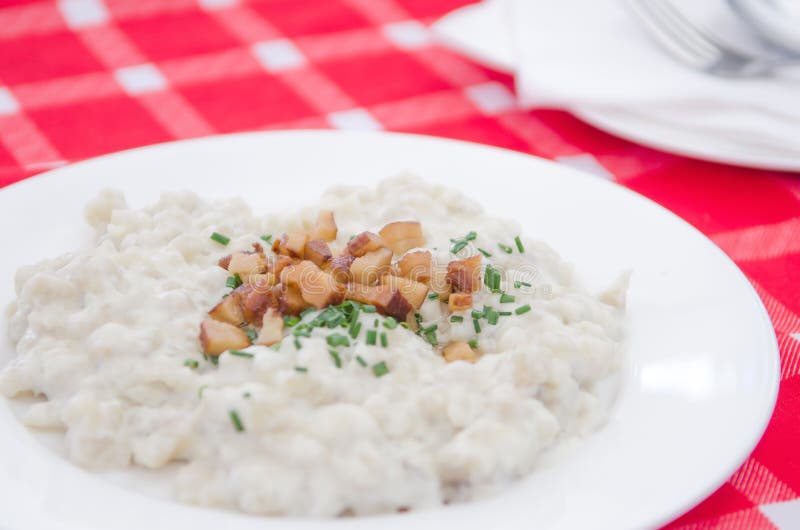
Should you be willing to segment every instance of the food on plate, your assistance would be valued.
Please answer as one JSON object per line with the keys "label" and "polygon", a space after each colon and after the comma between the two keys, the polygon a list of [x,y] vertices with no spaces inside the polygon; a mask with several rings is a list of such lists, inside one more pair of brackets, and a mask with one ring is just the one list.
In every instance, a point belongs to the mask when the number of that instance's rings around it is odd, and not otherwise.
{"label": "food on plate", "polygon": [[497,492],[531,472],[541,455],[571,438],[589,435],[607,420],[621,368],[625,285],[597,297],[584,290],[565,261],[546,245],[524,235],[516,222],[492,217],[458,191],[435,187],[409,176],[383,181],[373,188],[333,188],[314,206],[280,214],[255,215],[242,198],[209,202],[189,192],[167,193],[145,210],[126,207],[120,192],[104,191],[86,207],[96,236],[75,252],[21,268],[16,275],[17,298],[10,309],[9,333],[18,354],[0,373],[0,389],[8,398],[32,394],[41,398],[27,408],[22,420],[32,427],[62,430],[67,457],[86,468],[119,469],[136,466],[171,469],[174,496],[183,502],[267,515],[331,517],[417,510],[480,498]]}

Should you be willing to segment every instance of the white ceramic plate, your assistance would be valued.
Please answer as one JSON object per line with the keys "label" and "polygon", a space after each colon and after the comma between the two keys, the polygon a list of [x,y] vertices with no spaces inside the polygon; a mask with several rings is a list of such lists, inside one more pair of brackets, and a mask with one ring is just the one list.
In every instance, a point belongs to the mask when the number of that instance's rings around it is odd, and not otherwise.
{"label": "white ceramic plate", "polygon": [[[587,107],[567,109],[583,120],[602,130],[629,140],[660,150],[699,159],[754,168],[788,171],[800,171],[800,157],[791,143],[778,141],[782,137],[793,134],[797,126],[788,116],[778,116],[742,106],[734,116],[729,111],[724,114],[700,113],[691,108],[633,108]],[[513,75],[516,68],[516,54],[505,16],[505,5],[500,1],[485,1],[463,7],[447,15],[433,26],[433,31],[443,43],[490,67]]]}
{"label": "white ceramic plate", "polygon": [[[138,494],[118,484],[125,481],[145,490],[151,487],[134,475],[98,476],[75,467],[54,454],[18,423],[6,401],[0,403],[0,528],[139,530],[156,525],[161,528],[290,530],[419,528],[424,529],[637,529],[657,526],[680,514],[709,494],[735,470],[759,439],[774,406],[779,376],[778,350],[767,313],[745,277],[722,252],[692,227],[652,202],[611,183],[531,156],[473,144],[409,135],[302,131],[224,136],[155,146],[116,154],[55,170],[0,191],[4,257],[0,264],[0,303],[13,299],[12,275],[18,266],[74,248],[89,237],[81,216],[83,204],[105,186],[121,187],[133,206],[144,206],[166,190],[190,188],[209,198],[246,193],[257,210],[280,203],[289,207],[315,199],[322,188],[335,183],[365,184],[407,170],[430,180],[465,190],[493,213],[518,219],[527,234],[547,241],[572,262],[590,287],[601,286],[626,267],[634,270],[629,295],[629,340],[623,387],[609,424],[563,457],[548,464],[493,499],[431,511],[378,517],[331,520],[267,519],[180,505],[154,495]],[[0,363],[12,355],[6,336],[0,336]]]}

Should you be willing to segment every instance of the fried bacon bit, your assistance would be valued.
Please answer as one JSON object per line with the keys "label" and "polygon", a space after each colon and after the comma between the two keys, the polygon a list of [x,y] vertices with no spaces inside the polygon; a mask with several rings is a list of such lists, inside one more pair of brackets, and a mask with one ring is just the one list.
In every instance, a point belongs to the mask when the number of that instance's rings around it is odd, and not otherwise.
{"label": "fried bacon bit", "polygon": [[473,302],[473,298],[471,293],[452,293],[449,298],[448,303],[450,311],[454,312],[465,311],[471,309]]}
{"label": "fried bacon bit", "polygon": [[348,242],[347,249],[348,253],[355,257],[359,257],[365,254],[386,246],[380,236],[371,232],[366,231],[357,235],[351,240]]}
{"label": "fried bacon bit", "polygon": [[415,251],[411,252],[407,252],[400,257],[396,264],[398,275],[416,281],[425,283],[429,281],[431,277],[431,269],[432,259],[430,251]]}
{"label": "fried bacon bit", "polygon": [[232,273],[237,273],[242,277],[252,274],[260,274],[266,271],[267,262],[265,255],[257,253],[235,253],[230,256],[227,269]]}
{"label": "fried bacon bit", "polygon": [[328,210],[321,210],[318,216],[313,234],[314,239],[319,239],[324,241],[331,242],[336,239],[338,231],[333,212]]}
{"label": "fried bacon bit", "polygon": [[310,261],[302,261],[284,269],[281,274],[281,283],[297,287],[303,300],[307,303],[317,308],[322,308],[340,303],[343,298],[343,290],[331,277]]}
{"label": "fried bacon bit", "polygon": [[280,289],[279,308],[281,313],[285,315],[297,315],[310,306],[303,298],[298,287],[291,285],[281,284]]}
{"label": "fried bacon bit", "polygon": [[227,323],[211,319],[207,319],[201,323],[199,338],[204,353],[216,356],[228,350],[245,348],[249,346],[250,342],[246,334],[237,326]]}
{"label": "fried bacon bit", "polygon": [[412,248],[421,247],[425,245],[425,241],[420,223],[415,221],[400,221],[386,224],[379,233],[387,246],[396,254],[401,254]]}
{"label": "fried bacon bit", "polygon": [[477,255],[472,257],[461,260],[449,262],[447,269],[447,280],[453,287],[456,291],[465,292],[473,292],[480,288],[481,282],[481,255]]}
{"label": "fried bacon bit", "polygon": [[464,361],[472,363],[476,362],[479,358],[478,353],[473,350],[468,343],[461,341],[454,341],[445,346],[442,352],[443,356],[448,363],[458,361]]}
{"label": "fried bacon bit", "polygon": [[332,254],[328,245],[323,239],[312,239],[305,244],[304,253],[304,258],[311,261],[321,268],[325,268],[332,259]]}
{"label": "fried bacon bit", "polygon": [[267,309],[271,307],[275,308],[279,308],[279,291],[274,287],[267,290],[259,289],[255,289],[252,285],[244,284],[232,291],[229,297],[235,299],[238,303],[242,311],[245,322],[256,325],[260,324]]}
{"label": "fried bacon bit", "polygon": [[283,268],[295,262],[295,260],[285,255],[272,255],[267,258],[267,272],[279,277],[281,272]]}
{"label": "fried bacon bit", "polygon": [[391,268],[392,252],[387,248],[379,248],[353,260],[350,266],[350,276],[353,281],[366,285],[373,285],[377,283],[380,278],[388,273]]}
{"label": "fried bacon bit", "polygon": [[350,267],[356,258],[345,251],[340,254],[340,255],[333,258],[330,263],[330,271],[333,277],[337,282],[346,283],[350,280]]}
{"label": "fried bacon bit", "polygon": [[397,288],[388,285],[368,286],[360,284],[352,283],[347,285],[345,293],[345,298],[356,301],[361,303],[375,306],[378,312],[385,315],[393,317],[399,321],[405,321],[412,309],[411,305]]}
{"label": "fried bacon bit", "polygon": [[213,319],[222,322],[228,323],[237,326],[245,322],[245,319],[237,297],[233,296],[226,297],[207,313]]}
{"label": "fried bacon bit", "polygon": [[415,310],[420,308],[425,301],[429,288],[425,284],[403,277],[388,275],[381,277],[381,284],[396,288]]}
{"label": "fried bacon bit", "polygon": [[284,322],[279,312],[272,308],[269,308],[265,313],[263,319],[261,329],[256,340],[256,344],[267,346],[270,346],[281,341],[284,324]]}

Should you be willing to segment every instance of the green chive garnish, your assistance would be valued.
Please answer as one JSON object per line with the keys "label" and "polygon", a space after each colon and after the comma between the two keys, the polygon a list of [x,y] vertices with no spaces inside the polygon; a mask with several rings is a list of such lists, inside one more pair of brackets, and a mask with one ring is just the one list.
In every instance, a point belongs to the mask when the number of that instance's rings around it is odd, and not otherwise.
{"label": "green chive garnish", "polygon": [[361,322],[355,321],[354,320],[349,329],[349,334],[351,338],[355,339],[359,336],[360,330],[362,326]]}
{"label": "green chive garnish", "polygon": [[199,365],[198,361],[193,359],[188,359],[184,361],[184,366],[186,366],[190,368],[191,369],[196,369],[200,366]]}
{"label": "green chive garnish", "polygon": [[296,325],[296,324],[300,322],[300,319],[296,316],[291,315],[287,315],[285,316],[284,317],[284,324],[288,327],[292,327]]}
{"label": "green chive garnish", "polygon": [[499,272],[490,265],[487,265],[485,270],[484,277],[484,282],[487,287],[491,290],[495,290],[500,288],[501,277]]}
{"label": "green chive garnish", "polygon": [[228,245],[231,239],[228,237],[219,233],[215,232],[213,232],[211,236],[210,235],[211,239],[220,244],[224,246]]}
{"label": "green chive garnish", "polygon": [[468,245],[468,241],[464,240],[463,240],[456,242],[451,249],[451,254],[456,254],[462,250]]}
{"label": "green chive garnish", "polygon": [[274,351],[280,351],[281,346],[282,342],[278,342],[269,347],[271,349]]}
{"label": "green chive garnish", "polygon": [[296,372],[304,373],[308,372],[308,368],[300,366],[295,366],[294,368]]}
{"label": "green chive garnish", "polygon": [[254,343],[257,339],[258,335],[256,331],[252,329],[249,328],[244,330],[244,332],[247,336],[251,343]]}
{"label": "green chive garnish", "polygon": [[516,314],[519,315],[529,312],[531,310],[531,306],[527,303],[526,305],[518,307],[515,311]]}
{"label": "green chive garnish", "polygon": [[303,324],[303,325],[297,327],[292,331],[292,335],[296,337],[311,337],[311,329]]}
{"label": "green chive garnish", "polygon": [[265,235],[261,235],[260,238],[261,239],[268,244],[270,244],[272,239],[272,235],[270,234],[263,234]]}
{"label": "green chive garnish", "polygon": [[488,258],[492,256],[492,254],[481,248],[478,248],[477,250],[486,257]]}
{"label": "green chive garnish", "polygon": [[341,360],[339,353],[334,350],[330,349],[329,348],[329,353],[333,361],[337,368],[341,368],[342,365]]}
{"label": "green chive garnish", "polygon": [[478,347],[478,343],[477,339],[473,339],[468,341],[469,346],[474,349]]}
{"label": "green chive garnish", "polygon": [[487,320],[491,325],[495,325],[498,323],[499,315],[496,311],[489,307],[484,309],[484,313]]}
{"label": "green chive garnish", "polygon": [[350,346],[350,342],[347,336],[338,333],[334,333],[327,336],[326,339],[327,344],[332,347],[346,346]]}
{"label": "green chive garnish", "polygon": [[508,316],[512,315],[512,312],[510,311],[502,311],[498,312],[498,315],[503,316]]}
{"label": "green chive garnish", "polygon": [[233,274],[233,275],[228,277],[226,281],[226,286],[229,288],[234,289],[244,284],[238,272]]}
{"label": "green chive garnish", "polygon": [[426,339],[431,345],[436,346],[438,345],[438,339],[436,334],[435,331],[426,331],[424,335]]}
{"label": "green chive garnish", "polygon": [[254,354],[247,352],[239,350],[229,350],[228,354],[235,356],[249,358],[253,358]]}
{"label": "green chive garnish", "polygon": [[380,361],[382,362],[376,364],[372,367],[374,375],[377,377],[380,377],[388,373],[389,371],[388,367],[384,361]]}
{"label": "green chive garnish", "polygon": [[241,432],[245,430],[242,422],[238,414],[235,410],[229,410],[229,416],[234,427],[236,431]]}
{"label": "green chive garnish", "polygon": [[394,329],[398,326],[398,322],[394,317],[388,316],[383,323],[383,326],[388,329]]}
{"label": "green chive garnish", "polygon": [[477,233],[473,231],[470,231],[465,237],[464,239],[467,241],[472,241],[476,239],[477,237]]}
{"label": "green chive garnish", "polygon": [[524,247],[521,241],[520,236],[516,236],[514,239],[515,242],[518,250],[520,253],[524,253]]}
{"label": "green chive garnish", "polygon": [[294,339],[294,344],[295,346],[298,350],[302,348],[302,345],[298,337]]}
{"label": "green chive garnish", "polygon": [[366,340],[366,344],[369,345],[376,345],[377,333],[374,329],[371,329],[367,331]]}
{"label": "green chive garnish", "polygon": [[511,303],[515,301],[515,297],[511,295],[504,293],[502,293],[500,299],[500,303]]}
{"label": "green chive garnish", "polygon": [[481,331],[481,327],[478,319],[473,319],[473,325],[476,333],[480,333]]}
{"label": "green chive garnish", "polygon": [[505,245],[501,243],[498,243],[498,248],[499,246],[500,250],[508,254],[511,254],[513,251],[512,247]]}
{"label": "green chive garnish", "polygon": [[388,345],[388,337],[386,333],[387,332],[381,332],[380,335],[380,340],[382,347],[387,347]]}
{"label": "green chive garnish", "polygon": [[201,385],[198,390],[198,396],[201,400],[202,399],[204,391],[208,388],[208,385]]}
{"label": "green chive garnish", "polygon": [[299,315],[301,319],[303,318],[309,314],[314,312],[315,310],[315,308],[311,307],[309,307],[305,309]]}
{"label": "green chive garnish", "polygon": [[454,315],[450,317],[450,322],[459,322],[457,323],[463,322],[464,319],[463,316]]}
{"label": "green chive garnish", "polygon": [[377,310],[375,306],[373,305],[363,305],[361,309],[362,309],[363,312],[368,313],[375,313]]}
{"label": "green chive garnish", "polygon": [[529,283],[521,281],[515,281],[514,283],[514,287],[519,289],[522,286],[530,287],[533,286]]}
{"label": "green chive garnish", "polygon": [[368,363],[360,356],[356,356],[356,360],[362,367],[366,367]]}
{"label": "green chive garnish", "polygon": [[474,319],[478,319],[483,318],[484,314],[483,312],[480,312],[476,310],[472,310],[471,313],[471,317]]}
{"label": "green chive garnish", "polygon": [[437,293],[431,293],[427,295],[428,300],[429,299],[434,300],[439,298],[439,294]]}

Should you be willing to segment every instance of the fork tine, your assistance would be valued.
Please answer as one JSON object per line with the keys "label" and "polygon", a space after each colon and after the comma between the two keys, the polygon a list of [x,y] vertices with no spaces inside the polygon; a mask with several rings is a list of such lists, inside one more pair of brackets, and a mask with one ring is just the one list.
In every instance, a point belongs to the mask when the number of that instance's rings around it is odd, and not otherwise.
{"label": "fork tine", "polygon": [[682,42],[687,46],[691,46],[696,53],[705,60],[709,61],[717,58],[720,54],[719,46],[708,39],[704,33],[673,7],[671,3],[666,0],[641,0],[651,11],[655,19],[661,23]]}
{"label": "fork tine", "polygon": [[697,66],[702,66],[709,60],[705,50],[700,48],[694,43],[687,40],[682,33],[677,31],[673,24],[665,20],[664,16],[654,9],[650,2],[646,0],[628,0],[627,3],[631,10],[650,31],[651,35],[657,39],[662,45],[684,62]]}
{"label": "fork tine", "polygon": [[715,41],[704,31],[699,26],[695,24],[679,11],[674,6],[669,0],[646,0],[656,9],[672,22],[675,26],[687,39],[691,39],[696,45],[700,46],[710,54],[718,55],[720,52],[720,47],[719,43]]}

